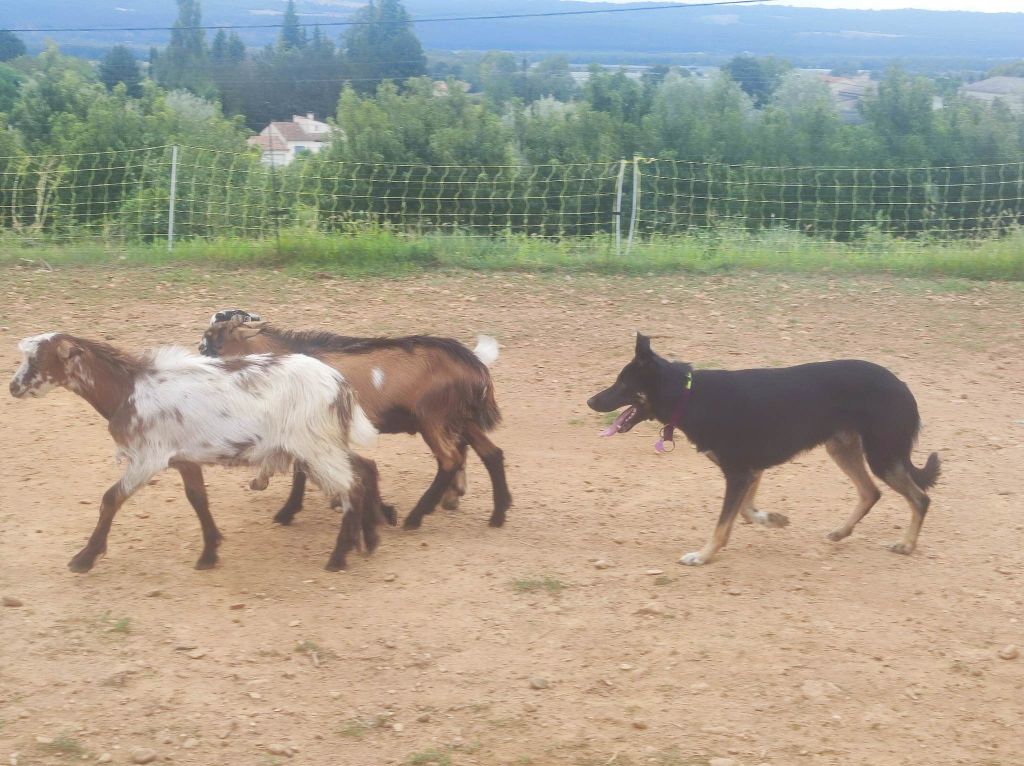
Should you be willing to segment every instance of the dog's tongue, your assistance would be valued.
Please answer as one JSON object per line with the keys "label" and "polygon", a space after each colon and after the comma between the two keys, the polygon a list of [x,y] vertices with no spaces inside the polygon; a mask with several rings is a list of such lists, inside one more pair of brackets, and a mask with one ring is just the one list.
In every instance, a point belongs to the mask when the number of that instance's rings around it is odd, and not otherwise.
{"label": "dog's tongue", "polygon": [[600,437],[609,437],[618,433],[622,426],[635,409],[636,408],[631,406],[626,409],[608,426],[600,432]]}

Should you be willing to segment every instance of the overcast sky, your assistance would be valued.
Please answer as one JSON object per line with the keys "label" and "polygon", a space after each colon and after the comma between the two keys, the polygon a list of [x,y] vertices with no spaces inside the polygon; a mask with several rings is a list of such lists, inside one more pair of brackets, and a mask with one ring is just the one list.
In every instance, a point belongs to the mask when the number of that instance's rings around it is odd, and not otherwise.
{"label": "overcast sky", "polygon": [[[908,8],[943,11],[1009,12],[1024,13],[1024,0],[778,0],[771,5],[782,5],[825,8],[866,9],[888,10]],[[615,3],[634,2],[637,0],[602,0]],[[700,0],[680,0],[680,2],[697,2]]]}
{"label": "overcast sky", "polygon": [[829,8],[873,9],[886,10],[909,8],[944,11],[1017,12],[1024,12],[1024,0],[850,0],[780,0],[777,4],[795,6]]}

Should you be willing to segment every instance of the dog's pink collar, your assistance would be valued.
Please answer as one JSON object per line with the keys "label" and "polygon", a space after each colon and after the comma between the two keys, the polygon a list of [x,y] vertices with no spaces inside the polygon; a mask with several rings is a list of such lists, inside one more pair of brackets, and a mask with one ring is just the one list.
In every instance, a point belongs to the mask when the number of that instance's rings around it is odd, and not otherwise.
{"label": "dog's pink collar", "polygon": [[[688,372],[682,394],[674,408],[668,424],[662,428],[660,439],[655,443],[655,450],[659,455],[674,451],[674,431],[679,425],[692,391],[692,372]],[[671,448],[666,447],[671,444]]]}

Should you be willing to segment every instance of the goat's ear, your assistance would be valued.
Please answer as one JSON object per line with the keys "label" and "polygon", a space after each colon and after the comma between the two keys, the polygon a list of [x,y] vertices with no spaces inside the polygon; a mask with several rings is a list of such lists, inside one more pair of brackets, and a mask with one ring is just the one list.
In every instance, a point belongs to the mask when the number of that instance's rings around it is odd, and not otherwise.
{"label": "goat's ear", "polygon": [[61,338],[57,344],[57,352],[59,357],[65,362],[69,361],[70,359],[83,353],[83,349],[73,341],[66,338]]}
{"label": "goat's ear", "polygon": [[240,324],[234,328],[232,333],[237,339],[246,340],[255,336],[262,332],[262,326],[255,323],[251,323]]}

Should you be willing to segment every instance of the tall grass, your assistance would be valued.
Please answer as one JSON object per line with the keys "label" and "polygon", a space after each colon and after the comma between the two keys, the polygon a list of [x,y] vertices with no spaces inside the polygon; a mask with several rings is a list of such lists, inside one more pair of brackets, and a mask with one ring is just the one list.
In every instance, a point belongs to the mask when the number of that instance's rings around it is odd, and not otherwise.
{"label": "tall grass", "polygon": [[773,272],[885,273],[909,276],[942,276],[984,280],[1024,280],[1024,232],[982,241],[938,242],[923,240],[900,240],[877,234],[853,245],[813,239],[791,231],[777,230],[754,235],[744,232],[713,232],[653,239],[635,243],[629,253],[617,254],[612,240],[604,238],[555,241],[523,236],[481,238],[455,234],[408,235],[384,230],[370,230],[342,236],[290,229],[272,240],[195,240],[179,242],[170,253],[165,244],[116,246],[93,243],[25,248],[10,239],[0,239],[0,267],[24,263],[50,267],[103,265],[148,266],[183,264],[220,269],[271,268],[352,276],[392,275],[441,268],[481,270],[576,272],[617,274],[682,272],[711,273],[745,269]]}

